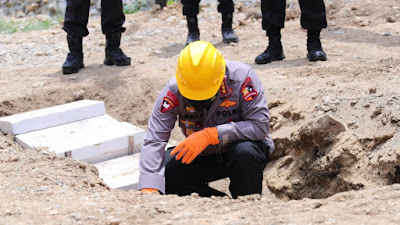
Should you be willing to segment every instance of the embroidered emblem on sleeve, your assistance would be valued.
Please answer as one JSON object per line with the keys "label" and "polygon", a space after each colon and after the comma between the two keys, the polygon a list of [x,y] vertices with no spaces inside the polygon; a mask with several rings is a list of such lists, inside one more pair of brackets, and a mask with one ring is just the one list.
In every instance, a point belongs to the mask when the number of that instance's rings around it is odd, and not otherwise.
{"label": "embroidered emblem on sleeve", "polygon": [[174,108],[179,105],[179,102],[177,98],[172,92],[168,91],[166,95],[164,96],[161,107],[160,111],[163,113],[164,113]]}
{"label": "embroidered emblem on sleeve", "polygon": [[243,95],[243,99],[246,101],[251,101],[255,99],[257,97],[258,93],[254,88],[255,87],[251,84],[251,80],[252,81],[250,77],[248,77],[242,86],[242,87],[241,91]]}

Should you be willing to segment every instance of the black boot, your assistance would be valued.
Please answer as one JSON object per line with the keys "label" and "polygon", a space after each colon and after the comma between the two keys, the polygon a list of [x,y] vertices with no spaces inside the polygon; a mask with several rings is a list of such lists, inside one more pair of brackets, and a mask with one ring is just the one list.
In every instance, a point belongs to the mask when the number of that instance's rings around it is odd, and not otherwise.
{"label": "black boot", "polygon": [[121,32],[113,32],[115,33],[106,34],[106,43],[104,64],[107,65],[125,66],[131,64],[131,58],[125,55],[121,49],[120,50]]}
{"label": "black boot", "polygon": [[197,16],[187,16],[186,19],[187,19],[188,33],[187,39],[186,41],[186,45],[187,45],[192,42],[200,40],[200,32],[199,32]]}
{"label": "black boot", "polygon": [[66,59],[62,66],[62,70],[63,74],[68,74],[77,73],[80,69],[84,67],[83,60],[83,52],[82,41],[82,37],[75,37],[71,35],[67,35],[67,39],[70,52],[68,54]]}
{"label": "black boot", "polygon": [[167,4],[167,0],[156,0],[155,3],[156,4],[160,5],[160,8],[163,9]]}
{"label": "black boot", "polygon": [[271,30],[267,31],[267,35],[269,38],[269,44],[266,50],[255,58],[255,63],[258,64],[265,64],[273,62],[271,61],[283,60],[285,57],[283,53],[283,50],[281,40],[281,36],[280,29],[276,29],[278,30]]}
{"label": "black boot", "polygon": [[222,30],[221,28],[223,40],[224,43],[228,43],[232,42],[237,43],[239,42],[239,39],[235,33],[232,28],[232,23],[233,15],[231,14],[222,14]]}
{"label": "black boot", "polygon": [[309,60],[310,61],[316,61],[320,60],[322,61],[326,61],[327,59],[326,53],[323,51],[320,40],[320,31],[322,30],[308,30],[307,33],[308,38],[307,39],[307,48],[308,52],[307,57]]}

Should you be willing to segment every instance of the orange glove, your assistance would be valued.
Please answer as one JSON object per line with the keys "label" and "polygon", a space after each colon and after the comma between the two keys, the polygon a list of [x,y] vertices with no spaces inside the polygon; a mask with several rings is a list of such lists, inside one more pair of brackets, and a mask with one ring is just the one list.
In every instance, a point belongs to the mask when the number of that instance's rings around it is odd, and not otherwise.
{"label": "orange glove", "polygon": [[144,188],[140,190],[142,193],[151,193],[158,192],[158,190],[153,188]]}
{"label": "orange glove", "polygon": [[194,133],[190,135],[176,146],[171,152],[170,155],[172,156],[178,153],[175,160],[180,160],[183,156],[182,163],[190,164],[208,145],[212,145],[219,144],[218,136],[218,132],[216,127],[209,127]]}

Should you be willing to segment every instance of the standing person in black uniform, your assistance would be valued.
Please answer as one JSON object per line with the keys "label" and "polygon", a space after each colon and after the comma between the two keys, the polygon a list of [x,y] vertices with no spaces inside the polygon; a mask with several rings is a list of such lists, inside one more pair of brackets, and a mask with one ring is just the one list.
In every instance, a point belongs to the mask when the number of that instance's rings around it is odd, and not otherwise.
{"label": "standing person in black uniform", "polygon": [[[67,57],[62,67],[63,74],[77,73],[79,69],[84,67],[83,58],[82,38],[90,34],[86,26],[87,26],[89,16],[90,0],[67,0],[67,4],[63,29],[67,32],[67,39],[70,52]],[[122,27],[125,21],[125,17],[123,10],[122,0],[101,0],[101,20],[102,30],[106,37],[105,55],[104,64],[122,66],[131,64],[131,59],[125,55],[120,48],[121,35],[126,29]]]}
{"label": "standing person in black uniform", "polygon": [[[224,43],[236,42],[235,43],[239,42],[239,39],[235,33],[232,28],[232,22],[234,9],[234,5],[233,0],[219,0],[218,11],[222,16],[222,24],[221,28],[223,40]],[[180,0],[183,5],[183,15],[186,15],[188,30],[188,34],[186,44],[187,45],[192,42],[200,40],[200,34],[198,26],[197,14],[199,13],[199,6],[200,0]]]}
{"label": "standing person in black uniform", "polygon": [[[266,32],[269,39],[269,44],[266,50],[255,58],[255,63],[260,64],[265,64],[278,60],[282,60],[285,58],[283,51],[281,40],[281,34],[280,30],[284,27],[286,0],[261,0],[261,7],[263,18],[262,23],[262,27]],[[324,2],[323,0],[299,0],[299,3],[301,11],[301,24],[302,28],[307,29],[307,48],[308,52],[307,57],[310,61],[316,61],[320,60],[323,61],[327,60],[326,53],[323,51],[320,40],[320,35],[321,29],[327,27],[326,14]]]}

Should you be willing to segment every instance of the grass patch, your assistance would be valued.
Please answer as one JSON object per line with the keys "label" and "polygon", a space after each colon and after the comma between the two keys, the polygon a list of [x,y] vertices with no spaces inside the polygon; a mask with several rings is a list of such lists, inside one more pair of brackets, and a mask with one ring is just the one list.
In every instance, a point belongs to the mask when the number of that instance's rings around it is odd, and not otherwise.
{"label": "grass patch", "polygon": [[2,18],[0,18],[0,34],[9,34],[17,32],[26,32],[34,30],[43,30],[48,29],[58,24],[61,20],[61,18],[52,18],[48,20],[39,20],[35,18],[28,19],[14,20]]}
{"label": "grass patch", "polygon": [[177,1],[175,0],[168,0],[167,3],[167,5],[170,5],[174,3],[175,2]]}

